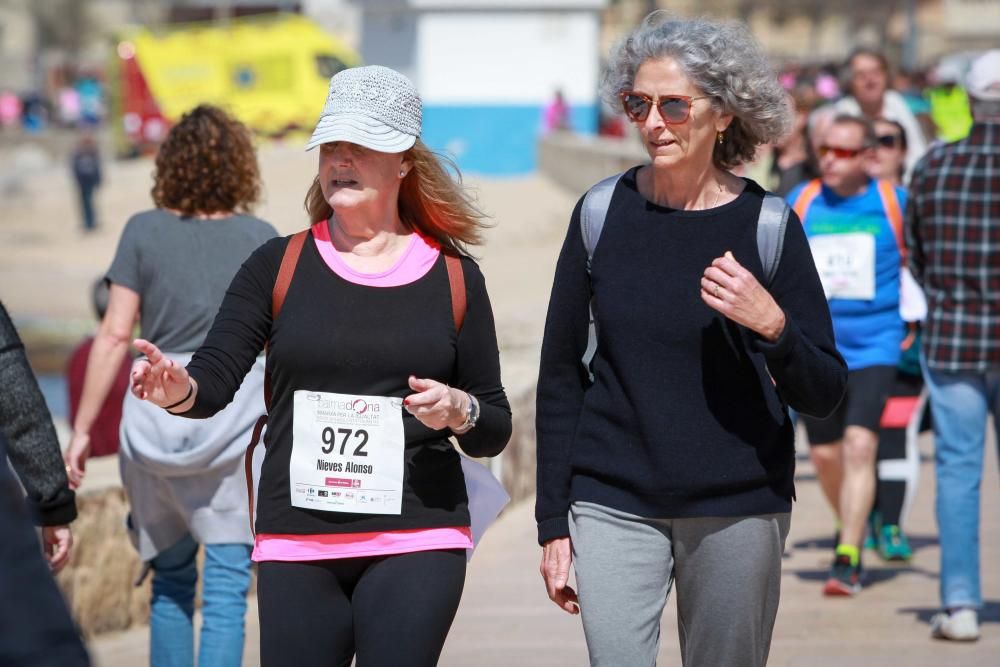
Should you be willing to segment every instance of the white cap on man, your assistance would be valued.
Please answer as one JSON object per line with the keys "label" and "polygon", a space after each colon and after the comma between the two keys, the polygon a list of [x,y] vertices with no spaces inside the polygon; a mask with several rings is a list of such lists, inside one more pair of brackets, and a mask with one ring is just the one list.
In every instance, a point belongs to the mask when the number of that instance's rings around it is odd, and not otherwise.
{"label": "white cap on man", "polygon": [[994,49],[986,52],[974,61],[966,77],[966,91],[970,97],[984,101],[995,101],[1000,100],[1000,49]]}

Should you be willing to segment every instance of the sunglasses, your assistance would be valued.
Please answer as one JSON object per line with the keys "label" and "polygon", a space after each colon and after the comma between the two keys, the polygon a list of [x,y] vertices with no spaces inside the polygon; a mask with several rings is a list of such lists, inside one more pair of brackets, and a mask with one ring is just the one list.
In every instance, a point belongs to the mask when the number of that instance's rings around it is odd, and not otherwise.
{"label": "sunglasses", "polygon": [[624,112],[628,118],[634,122],[644,122],[655,104],[665,124],[678,124],[686,122],[690,116],[692,101],[709,98],[710,96],[695,97],[680,95],[670,95],[653,97],[634,91],[626,91],[619,94]]}
{"label": "sunglasses", "polygon": [[895,148],[901,146],[901,136],[897,134],[888,134],[884,135],[877,136],[878,145],[881,147],[890,148]]}
{"label": "sunglasses", "polygon": [[855,158],[866,149],[862,148],[858,149],[852,149],[823,145],[817,148],[817,152],[820,158],[826,157],[828,154],[832,154],[836,159],[842,159]]}

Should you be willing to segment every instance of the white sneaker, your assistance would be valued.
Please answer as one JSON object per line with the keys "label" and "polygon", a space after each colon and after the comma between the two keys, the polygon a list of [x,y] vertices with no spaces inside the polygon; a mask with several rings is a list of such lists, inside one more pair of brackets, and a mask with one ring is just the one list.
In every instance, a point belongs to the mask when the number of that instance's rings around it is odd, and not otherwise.
{"label": "white sneaker", "polygon": [[931,622],[932,634],[933,638],[957,641],[973,641],[978,640],[980,635],[979,631],[978,616],[976,610],[969,608],[961,608],[950,613],[942,612],[935,615]]}

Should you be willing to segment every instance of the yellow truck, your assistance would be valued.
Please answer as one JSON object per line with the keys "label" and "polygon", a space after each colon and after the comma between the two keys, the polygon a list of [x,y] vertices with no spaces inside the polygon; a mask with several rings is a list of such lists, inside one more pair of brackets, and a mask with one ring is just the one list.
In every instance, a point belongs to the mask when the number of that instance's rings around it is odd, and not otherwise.
{"label": "yellow truck", "polygon": [[117,150],[122,155],[134,155],[153,151],[181,115],[200,103],[213,103],[228,110],[263,136],[280,136],[294,130],[311,130],[323,106],[330,77],[342,69],[360,64],[359,56],[349,45],[325,32],[308,18],[295,14],[280,14],[233,20],[227,23],[182,24],[155,31],[143,27],[120,34],[108,79]]}

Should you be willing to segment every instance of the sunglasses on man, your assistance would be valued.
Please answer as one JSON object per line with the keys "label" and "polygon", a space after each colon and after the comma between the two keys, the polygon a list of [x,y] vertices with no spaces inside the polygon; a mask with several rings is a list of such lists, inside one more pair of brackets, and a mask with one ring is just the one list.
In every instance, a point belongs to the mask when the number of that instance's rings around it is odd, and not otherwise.
{"label": "sunglasses on man", "polygon": [[836,147],[827,145],[822,145],[818,147],[817,152],[820,158],[826,157],[827,155],[831,154],[838,159],[844,159],[855,158],[867,148],[852,149],[840,147]]}
{"label": "sunglasses on man", "polygon": [[624,112],[628,118],[634,122],[644,122],[655,105],[665,124],[680,124],[686,122],[690,117],[692,102],[703,99],[707,99],[711,96],[694,97],[682,95],[670,95],[654,97],[634,91],[626,91],[619,94]]}

